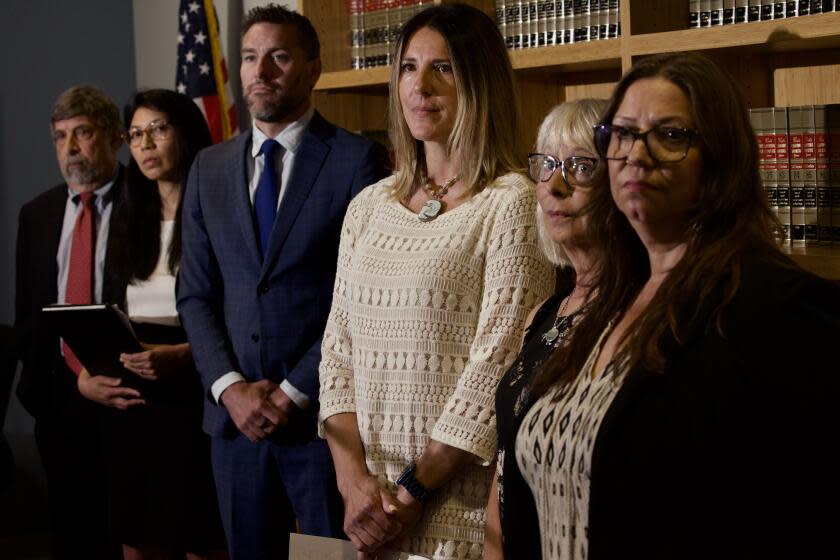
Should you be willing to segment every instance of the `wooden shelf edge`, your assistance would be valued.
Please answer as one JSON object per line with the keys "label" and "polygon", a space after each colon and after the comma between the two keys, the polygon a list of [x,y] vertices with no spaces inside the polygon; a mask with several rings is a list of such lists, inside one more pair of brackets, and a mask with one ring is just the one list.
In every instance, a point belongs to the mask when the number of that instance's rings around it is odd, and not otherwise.
{"label": "wooden shelf edge", "polygon": [[614,68],[621,68],[621,38],[615,38],[581,43],[524,49],[509,51],[511,60],[514,70],[534,70],[552,68],[575,70]]}
{"label": "wooden shelf edge", "polygon": [[315,86],[314,91],[333,91],[359,89],[374,87],[387,87],[390,76],[391,66],[381,66],[373,68],[357,70],[346,70],[330,72],[323,72]]}
{"label": "wooden shelf edge", "polygon": [[647,55],[673,51],[689,51],[747,47],[776,52],[840,47],[840,12],[834,12],[786,19],[746,23],[709,28],[691,29],[629,36],[629,51],[632,56]]}
{"label": "wooden shelf edge", "polygon": [[824,246],[796,247],[784,246],[783,251],[795,261],[801,267],[813,273],[823,277],[835,280],[840,280],[840,246]]}

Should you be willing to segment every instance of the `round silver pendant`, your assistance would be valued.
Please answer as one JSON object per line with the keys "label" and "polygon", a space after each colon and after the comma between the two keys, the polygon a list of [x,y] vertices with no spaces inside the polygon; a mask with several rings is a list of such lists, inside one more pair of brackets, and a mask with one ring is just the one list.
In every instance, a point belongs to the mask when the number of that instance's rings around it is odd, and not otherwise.
{"label": "round silver pendant", "polygon": [[559,329],[554,325],[552,328],[545,332],[542,336],[543,341],[547,344],[553,344],[557,339],[559,335]]}
{"label": "round silver pendant", "polygon": [[435,219],[440,213],[443,206],[442,201],[435,199],[429,199],[423,206],[416,216],[423,222],[427,222]]}

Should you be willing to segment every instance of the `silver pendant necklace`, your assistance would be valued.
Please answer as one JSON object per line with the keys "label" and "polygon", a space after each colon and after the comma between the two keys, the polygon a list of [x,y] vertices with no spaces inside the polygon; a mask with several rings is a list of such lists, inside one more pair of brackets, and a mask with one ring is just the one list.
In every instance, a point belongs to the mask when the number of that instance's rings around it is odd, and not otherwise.
{"label": "silver pendant necklace", "polygon": [[573,296],[575,289],[563,300],[551,328],[542,335],[543,342],[549,346],[553,345],[558,338],[560,333],[559,328],[560,323],[565,317],[564,313],[569,302]]}
{"label": "silver pendant necklace", "polygon": [[424,180],[423,189],[430,194],[432,198],[425,202],[417,215],[421,222],[428,222],[433,220],[442,212],[445,207],[445,203],[442,199],[447,193],[450,187],[456,183],[460,177],[457,175],[448,180],[441,186],[434,185],[430,179]]}

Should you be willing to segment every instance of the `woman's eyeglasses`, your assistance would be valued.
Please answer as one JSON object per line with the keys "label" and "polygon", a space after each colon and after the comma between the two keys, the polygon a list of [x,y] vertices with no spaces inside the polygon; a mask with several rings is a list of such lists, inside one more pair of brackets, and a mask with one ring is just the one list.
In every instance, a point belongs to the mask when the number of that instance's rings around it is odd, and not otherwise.
{"label": "woman's eyeglasses", "polygon": [[599,124],[594,127],[594,133],[595,143],[599,153],[608,159],[627,159],[636,141],[642,140],[651,158],[658,163],[675,163],[683,160],[692,144],[700,137],[697,131],[685,128],[662,126],[656,126],[644,132],[640,132],[623,126],[608,124]]}
{"label": "woman's eyeglasses", "polygon": [[144,136],[147,134],[154,140],[160,141],[170,138],[172,133],[172,126],[165,120],[161,119],[150,122],[144,127],[132,127],[125,133],[124,137],[131,147],[136,147],[142,144]]}
{"label": "woman's eyeglasses", "polygon": [[570,188],[588,185],[594,179],[597,169],[598,159],[580,156],[574,156],[561,160],[549,154],[537,153],[529,153],[528,158],[528,175],[534,182],[545,182],[550,180],[556,170],[560,169],[563,180]]}

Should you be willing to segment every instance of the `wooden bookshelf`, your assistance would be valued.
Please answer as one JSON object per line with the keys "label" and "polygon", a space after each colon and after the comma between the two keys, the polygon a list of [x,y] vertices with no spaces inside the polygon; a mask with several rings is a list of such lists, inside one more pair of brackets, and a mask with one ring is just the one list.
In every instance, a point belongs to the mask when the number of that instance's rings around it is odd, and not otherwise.
{"label": "wooden bookshelf", "polygon": [[840,248],[829,246],[819,246],[799,247],[785,247],[784,250],[795,262],[805,269],[820,276],[834,280],[840,280]]}
{"label": "wooden bookshelf", "polygon": [[[621,0],[620,12],[622,36],[615,39],[510,51],[520,91],[523,127],[519,140],[525,153],[533,143],[539,123],[550,108],[560,102],[587,97],[608,97],[621,75],[639,58],[663,52],[682,51],[702,51],[719,61],[740,83],[749,105],[753,107],[840,103],[840,13],[819,14],[793,18],[688,30],[688,0]],[[332,0],[299,0],[299,9],[312,20],[322,39],[322,60],[324,71],[316,87],[315,105],[328,118],[352,131],[387,129],[388,84],[390,66],[350,71],[349,19],[343,2]],[[840,279],[840,247],[789,248],[790,255],[802,266],[824,276]],[[472,4],[492,15],[495,5],[494,0],[469,0]]]}
{"label": "wooden bookshelf", "polygon": [[632,56],[638,56],[673,51],[707,51],[721,49],[734,49],[733,56],[750,52],[780,52],[820,50],[840,47],[840,13],[834,12],[786,19],[756,22],[696,29],[684,29],[654,33],[643,33],[626,37]]}

